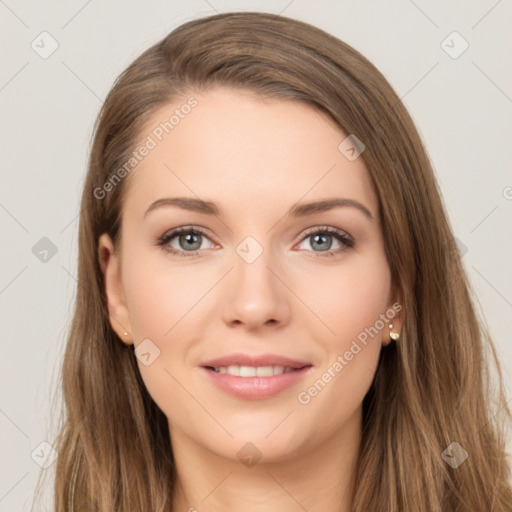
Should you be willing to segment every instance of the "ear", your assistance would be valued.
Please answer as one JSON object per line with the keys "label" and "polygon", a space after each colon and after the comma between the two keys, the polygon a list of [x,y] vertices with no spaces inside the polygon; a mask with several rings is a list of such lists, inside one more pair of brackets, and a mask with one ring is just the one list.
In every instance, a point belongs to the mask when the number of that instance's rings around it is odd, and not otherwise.
{"label": "ear", "polygon": [[113,329],[121,340],[128,345],[133,344],[131,333],[131,323],[122,285],[121,272],[119,258],[115,251],[112,241],[108,234],[105,233],[100,236],[98,244],[98,255],[100,264],[104,277],[108,308],[109,320]]}
{"label": "ear", "polygon": [[[390,332],[401,334],[402,332],[405,316],[405,305],[402,292],[398,287],[394,286],[391,295],[390,303],[388,305],[388,311],[394,311],[395,313],[394,317],[389,319],[383,331],[382,345],[385,346],[391,343]],[[389,327],[390,323],[393,327],[391,330]]]}

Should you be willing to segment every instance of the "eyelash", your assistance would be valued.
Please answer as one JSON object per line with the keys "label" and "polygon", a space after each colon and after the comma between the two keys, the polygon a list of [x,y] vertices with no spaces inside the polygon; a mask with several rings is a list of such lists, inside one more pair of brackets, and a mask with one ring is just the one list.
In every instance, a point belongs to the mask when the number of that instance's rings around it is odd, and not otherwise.
{"label": "eyelash", "polygon": [[[316,234],[328,234],[332,236],[342,243],[345,247],[338,249],[326,251],[311,251],[317,253],[321,257],[325,257],[334,256],[354,247],[355,243],[353,239],[342,231],[331,227],[323,227],[319,228],[313,228],[307,231],[304,236],[300,241],[300,244],[309,237]],[[191,234],[198,234],[209,238],[207,233],[200,228],[194,227],[180,227],[162,235],[157,240],[157,246],[161,246],[164,251],[180,257],[188,257],[195,256],[203,250],[187,251],[177,250],[169,246],[168,243],[177,236],[184,233]]]}

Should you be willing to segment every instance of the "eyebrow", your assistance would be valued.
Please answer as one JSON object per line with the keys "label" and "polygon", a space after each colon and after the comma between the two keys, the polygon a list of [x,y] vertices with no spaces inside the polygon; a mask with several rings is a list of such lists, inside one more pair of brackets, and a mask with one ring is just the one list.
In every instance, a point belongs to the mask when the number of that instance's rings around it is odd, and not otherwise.
{"label": "eyebrow", "polygon": [[[331,210],[337,207],[350,207],[358,209],[361,212],[372,222],[374,217],[368,208],[356,200],[345,198],[333,198],[307,203],[297,204],[290,208],[288,214],[294,217],[302,217]],[[166,206],[175,206],[180,208],[186,210],[209,215],[221,216],[223,213],[221,208],[211,201],[205,201],[200,199],[187,197],[176,197],[172,198],[162,198],[153,202],[145,212],[144,218],[152,211],[158,208]]]}

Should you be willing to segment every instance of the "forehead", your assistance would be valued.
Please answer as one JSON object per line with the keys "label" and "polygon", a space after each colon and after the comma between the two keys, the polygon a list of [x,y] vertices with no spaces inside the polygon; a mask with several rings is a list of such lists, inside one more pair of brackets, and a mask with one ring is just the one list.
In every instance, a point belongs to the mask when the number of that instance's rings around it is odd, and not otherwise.
{"label": "forehead", "polygon": [[284,208],[299,201],[330,197],[347,197],[364,202],[377,219],[377,200],[369,174],[361,157],[352,161],[346,158],[340,149],[348,135],[325,113],[299,101],[266,99],[251,92],[218,87],[205,93],[191,93],[161,107],[150,117],[138,139],[136,148],[145,145],[150,148],[141,159],[130,176],[124,209],[137,210],[166,195],[185,196],[213,199],[229,209],[230,205],[257,208]]}

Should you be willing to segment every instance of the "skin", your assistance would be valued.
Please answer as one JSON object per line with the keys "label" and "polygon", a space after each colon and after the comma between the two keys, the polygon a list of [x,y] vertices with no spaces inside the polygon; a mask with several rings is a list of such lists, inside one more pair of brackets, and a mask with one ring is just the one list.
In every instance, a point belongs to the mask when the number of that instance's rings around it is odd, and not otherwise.
{"label": "skin", "polygon": [[[362,401],[374,377],[381,347],[389,342],[388,322],[307,405],[298,402],[298,394],[313,385],[359,335],[401,298],[393,290],[378,213],[378,200],[362,157],[350,162],[337,147],[348,136],[326,115],[294,100],[265,100],[247,91],[218,88],[193,95],[199,103],[144,159],[130,176],[122,214],[122,245],[116,253],[107,234],[99,239],[99,257],[105,275],[111,325],[123,341],[137,346],[148,338],[161,353],[148,367],[138,360],[141,375],[150,395],[166,415],[178,472],[178,483],[174,497],[175,510],[314,511],[350,511],[361,432]],[[277,354],[307,361],[313,366],[299,383],[275,396],[260,400],[246,400],[229,395],[212,384],[200,368],[203,361],[236,352]],[[372,221],[355,207],[342,207],[296,219],[286,213],[295,204],[335,197],[349,198],[360,202],[373,214]],[[214,201],[224,210],[221,216],[213,216],[165,205],[144,216],[145,211],[156,199],[179,196]],[[179,226],[197,226],[206,229],[197,255],[178,234],[169,245],[185,253],[185,258],[168,253],[155,242],[160,236]],[[335,227],[355,239],[355,247],[347,248],[328,233],[319,247],[306,229]],[[253,263],[246,262],[235,249],[250,234],[264,251]],[[140,141],[187,100],[180,99],[153,114]],[[236,454],[250,441],[261,454],[261,459],[249,468]],[[331,243],[330,249],[343,251],[333,256],[322,256],[322,249]],[[402,320],[399,314],[393,319],[394,331],[400,331]]]}

